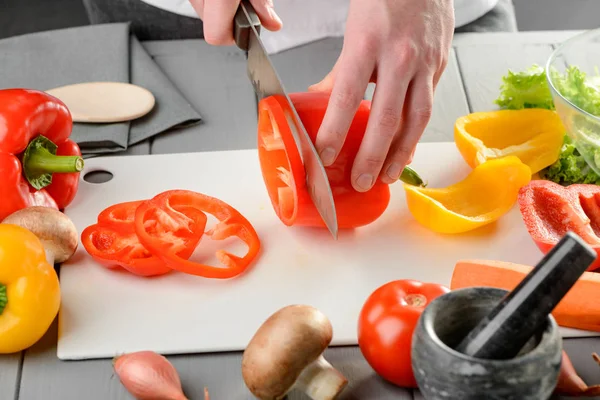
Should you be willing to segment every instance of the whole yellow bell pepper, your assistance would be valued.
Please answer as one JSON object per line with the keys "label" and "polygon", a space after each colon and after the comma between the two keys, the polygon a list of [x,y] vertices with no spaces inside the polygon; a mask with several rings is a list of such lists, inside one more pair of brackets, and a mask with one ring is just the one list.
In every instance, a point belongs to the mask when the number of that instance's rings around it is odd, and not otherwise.
{"label": "whole yellow bell pepper", "polygon": [[53,266],[48,263],[43,245],[36,235],[30,231],[17,225],[7,224],[0,224],[0,354],[19,352],[35,344],[45,334],[55,318],[59,310],[61,298],[59,280]]}
{"label": "whole yellow bell pepper", "polygon": [[467,163],[473,168],[488,160],[500,158],[507,156],[516,156],[524,163],[529,166],[533,175],[553,163],[558,159],[566,131],[557,113],[551,110],[530,108],[517,110],[503,110],[471,113],[456,120],[454,130],[454,138],[456,146]]}
{"label": "whole yellow bell pepper", "polygon": [[531,176],[531,169],[514,156],[508,156],[503,158],[489,160],[474,168],[468,176],[463,180],[445,188],[425,188],[404,184],[408,209],[416,220],[424,226],[438,233],[460,233],[472,230],[491,223],[497,220],[511,209],[517,200],[519,189],[529,183]]}

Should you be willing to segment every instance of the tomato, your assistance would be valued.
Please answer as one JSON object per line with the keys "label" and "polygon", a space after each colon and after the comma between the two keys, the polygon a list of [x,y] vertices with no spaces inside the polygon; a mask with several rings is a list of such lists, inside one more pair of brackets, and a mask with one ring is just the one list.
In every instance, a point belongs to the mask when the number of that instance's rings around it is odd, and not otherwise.
{"label": "tomato", "polygon": [[433,299],[450,291],[450,289],[442,285],[431,283],[424,283],[413,280],[397,280],[388,283],[378,288],[368,297],[359,315],[358,330],[358,343],[361,351],[366,360],[376,373],[386,380],[400,387],[416,388],[417,384],[412,370],[411,359],[411,352],[412,336],[417,323],[424,309]]}

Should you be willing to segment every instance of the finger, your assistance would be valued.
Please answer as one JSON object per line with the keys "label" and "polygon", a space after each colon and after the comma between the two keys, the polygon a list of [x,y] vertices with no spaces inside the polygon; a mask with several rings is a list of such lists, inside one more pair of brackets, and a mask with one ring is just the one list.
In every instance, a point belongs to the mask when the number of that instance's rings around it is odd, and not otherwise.
{"label": "finger", "polygon": [[234,44],[233,31],[233,25],[234,17],[240,1],[238,0],[204,0],[203,15],[203,24],[204,38],[206,42],[212,45],[230,45]]}
{"label": "finger", "polygon": [[266,29],[272,31],[276,31],[282,28],[282,22],[280,18],[275,11],[273,3],[273,0],[251,0],[251,3],[255,10],[261,22],[261,25]]}
{"label": "finger", "polygon": [[[355,190],[362,192],[370,190],[380,173],[394,139],[399,133],[406,93],[411,76],[396,68],[383,64],[379,69],[379,80],[373,98],[371,110],[364,137],[354,162],[352,173],[352,184]],[[393,164],[390,168],[396,168],[399,176],[402,166]],[[402,79],[405,75],[408,79]]]}
{"label": "finger", "polygon": [[433,78],[432,74],[418,74],[412,81],[409,87],[405,104],[404,117],[404,121],[401,127],[400,134],[391,146],[391,150],[386,161],[381,173],[381,181],[389,184],[397,181],[404,167],[411,162],[416,146],[426,127],[431,117],[433,101]]}
{"label": "finger", "polygon": [[372,72],[374,68],[374,57],[367,57],[363,52],[353,51],[342,55],[326,112],[317,135],[315,146],[325,166],[333,165],[345,140],[349,128],[366,90]]}
{"label": "finger", "polygon": [[200,18],[200,19],[204,19],[203,18],[204,0],[189,0],[192,6],[197,14]]}

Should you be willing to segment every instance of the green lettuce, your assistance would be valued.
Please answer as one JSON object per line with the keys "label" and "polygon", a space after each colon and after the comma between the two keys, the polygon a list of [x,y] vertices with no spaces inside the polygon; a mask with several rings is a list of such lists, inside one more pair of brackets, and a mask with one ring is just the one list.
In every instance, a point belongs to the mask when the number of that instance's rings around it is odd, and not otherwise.
{"label": "green lettuce", "polygon": [[535,64],[522,72],[514,72],[509,70],[508,74],[502,77],[502,84],[500,88],[500,95],[494,102],[504,109],[543,108],[552,110],[555,108],[549,87],[547,81],[545,69]]}
{"label": "green lettuce", "polygon": [[[500,108],[517,110],[527,108],[539,108],[556,110],[548,83],[545,68],[535,64],[525,70],[518,72],[509,71],[502,79],[499,97],[494,101]],[[565,134],[564,142],[557,161],[539,173],[542,178],[564,185],[583,183],[600,185],[600,176],[588,165],[580,151],[585,151],[588,159],[600,166],[600,150],[594,140],[579,144],[580,149],[577,149],[569,136]],[[600,72],[590,78],[576,66],[569,66],[563,75],[553,68],[550,72],[556,90],[578,107],[595,116],[600,116]],[[597,123],[590,121],[585,116],[581,115],[586,122],[576,124],[580,132],[585,129],[589,138],[600,136]]]}
{"label": "green lettuce", "polygon": [[586,162],[569,137],[565,134],[564,142],[559,157],[556,162],[551,165],[540,172],[540,177],[563,185],[576,184],[583,183],[600,185],[600,178]]}
{"label": "green lettuce", "polygon": [[578,107],[592,115],[600,117],[600,88],[597,84],[600,77],[598,73],[595,77],[588,78],[584,72],[580,70],[575,66],[570,66],[565,71],[563,76],[555,70],[550,71],[556,90]]}

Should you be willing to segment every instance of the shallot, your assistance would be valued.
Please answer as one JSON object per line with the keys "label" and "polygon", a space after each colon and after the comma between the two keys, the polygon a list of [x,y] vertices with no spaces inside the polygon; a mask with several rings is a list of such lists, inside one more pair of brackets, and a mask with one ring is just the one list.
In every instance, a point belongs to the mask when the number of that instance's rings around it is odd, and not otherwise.
{"label": "shallot", "polygon": [[172,364],[163,356],[151,351],[142,351],[123,355],[116,358],[113,363],[115,371],[124,387],[138,400],[188,400],[183,392],[179,374]]}
{"label": "shallot", "polygon": [[[563,349],[561,367],[558,382],[556,387],[556,391],[558,394],[576,397],[591,397],[600,395],[600,385],[588,386],[577,373],[566,352]],[[595,352],[591,355],[600,365],[600,358]]]}

